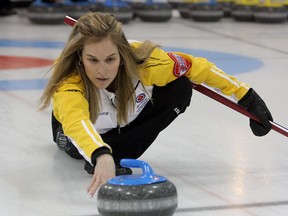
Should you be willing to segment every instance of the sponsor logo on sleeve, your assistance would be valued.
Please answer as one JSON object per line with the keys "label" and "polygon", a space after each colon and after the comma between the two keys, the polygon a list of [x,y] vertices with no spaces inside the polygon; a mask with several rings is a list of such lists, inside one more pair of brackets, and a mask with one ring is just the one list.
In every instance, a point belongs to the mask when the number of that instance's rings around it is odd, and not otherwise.
{"label": "sponsor logo on sleeve", "polygon": [[167,53],[169,57],[173,60],[175,64],[174,63],[174,68],[173,72],[176,77],[180,77],[184,75],[188,72],[192,65],[191,61],[175,53]]}

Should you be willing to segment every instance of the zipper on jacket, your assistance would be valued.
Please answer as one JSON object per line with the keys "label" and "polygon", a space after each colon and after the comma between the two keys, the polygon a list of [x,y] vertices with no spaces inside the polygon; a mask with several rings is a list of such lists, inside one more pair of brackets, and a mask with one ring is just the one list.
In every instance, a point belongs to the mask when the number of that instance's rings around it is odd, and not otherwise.
{"label": "zipper on jacket", "polygon": [[[121,134],[121,132],[120,125],[117,124],[118,133]],[[113,99],[111,98],[110,100],[113,106],[117,109],[115,104],[113,103]]]}
{"label": "zipper on jacket", "polygon": [[117,125],[119,135],[120,133],[121,135],[121,130],[120,125]]}
{"label": "zipper on jacket", "polygon": [[[113,101],[113,98],[110,98],[111,103],[115,108],[116,110],[117,108]],[[120,125],[117,124],[118,133],[121,134],[121,132]]]}

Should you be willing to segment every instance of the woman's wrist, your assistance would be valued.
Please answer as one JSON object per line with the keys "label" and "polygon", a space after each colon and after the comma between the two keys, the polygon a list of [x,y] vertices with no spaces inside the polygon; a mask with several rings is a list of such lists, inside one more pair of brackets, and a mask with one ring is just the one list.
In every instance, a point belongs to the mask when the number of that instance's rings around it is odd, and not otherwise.
{"label": "woman's wrist", "polygon": [[97,149],[93,152],[91,160],[93,165],[95,166],[98,158],[102,155],[107,154],[112,155],[112,154],[109,148],[105,147],[102,147]]}

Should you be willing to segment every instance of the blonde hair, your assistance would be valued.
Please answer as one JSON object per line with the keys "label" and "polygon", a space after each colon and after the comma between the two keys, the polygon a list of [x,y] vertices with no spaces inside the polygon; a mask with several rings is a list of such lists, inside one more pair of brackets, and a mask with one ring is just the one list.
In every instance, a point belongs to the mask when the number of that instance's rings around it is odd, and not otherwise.
{"label": "blonde hair", "polygon": [[98,89],[95,86],[88,78],[84,70],[78,63],[80,59],[79,55],[82,51],[86,40],[91,39],[98,41],[109,36],[110,40],[117,46],[120,56],[121,62],[115,81],[115,85],[117,89],[115,93],[118,102],[117,107],[118,124],[125,123],[127,122],[128,114],[129,111],[134,108],[135,98],[135,92],[133,82],[133,80],[140,80],[139,67],[143,66],[153,50],[153,49],[158,46],[146,40],[139,48],[133,49],[128,42],[122,30],[122,26],[113,15],[105,13],[94,12],[90,12],[80,17],[77,23],[73,28],[65,47],[53,67],[54,71],[39,101],[41,105],[40,110],[42,110],[48,107],[50,103],[54,93],[67,78],[73,74],[78,74],[81,78],[84,85],[84,95],[89,104],[90,120],[95,123],[101,108],[101,102]]}

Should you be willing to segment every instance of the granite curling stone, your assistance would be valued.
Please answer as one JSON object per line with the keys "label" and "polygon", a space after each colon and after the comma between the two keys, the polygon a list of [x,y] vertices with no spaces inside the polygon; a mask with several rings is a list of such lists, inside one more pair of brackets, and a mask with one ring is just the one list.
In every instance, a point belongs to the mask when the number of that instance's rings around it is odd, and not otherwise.
{"label": "granite curling stone", "polygon": [[179,3],[177,10],[178,10],[180,17],[186,19],[190,18],[190,7],[191,7],[193,3],[190,1],[188,2],[183,2]]}
{"label": "granite curling stone", "polygon": [[65,8],[66,12],[69,16],[76,18],[74,19],[79,19],[82,15],[88,13],[90,10],[91,5],[91,1],[89,0],[64,0],[65,4]]}
{"label": "granite curling stone", "polygon": [[219,0],[217,1],[222,9],[224,14],[223,16],[226,17],[231,17],[231,10],[233,5],[233,1],[231,0]]}
{"label": "granite curling stone", "polygon": [[27,9],[26,16],[32,23],[37,24],[58,24],[63,23],[63,17],[65,17],[66,13],[65,4],[50,0],[50,1],[46,0],[46,1],[39,0],[35,0]]}
{"label": "granite curling stone", "polygon": [[178,204],[177,191],[175,185],[164,177],[155,175],[149,164],[143,161],[131,159],[122,159],[120,163],[122,167],[137,168],[142,168],[142,174],[126,175],[116,176],[101,186],[97,194],[97,205],[98,211],[101,216],[171,216],[175,213]]}
{"label": "granite curling stone", "polygon": [[263,2],[259,3],[259,5],[255,8],[254,17],[255,15],[255,20],[256,22],[265,23],[282,23],[286,21],[287,19],[287,10],[283,4],[281,3],[283,2],[277,2],[270,0],[266,0]]}
{"label": "granite curling stone", "polygon": [[128,3],[121,0],[107,0],[103,2],[102,1],[100,2],[99,0],[98,4],[94,0],[91,2],[95,2],[94,5],[97,7],[95,8],[91,8],[91,11],[97,11],[106,13],[110,13],[114,15],[121,23],[126,24],[130,22],[133,18],[133,10],[131,6]]}
{"label": "granite curling stone", "polygon": [[222,8],[219,3],[215,0],[196,0],[195,3],[190,6],[190,17],[195,21],[211,22],[220,21],[220,19],[224,16],[224,12]]}
{"label": "granite curling stone", "polygon": [[232,6],[231,16],[237,21],[254,21],[254,11],[259,1],[260,0],[239,0],[235,1],[233,8]]}
{"label": "granite curling stone", "polygon": [[171,19],[172,17],[172,12],[173,8],[172,7],[168,2],[155,2],[152,0],[147,0],[144,2],[129,2],[132,6],[134,13],[134,17],[138,17],[141,20],[145,22],[165,22]]}

